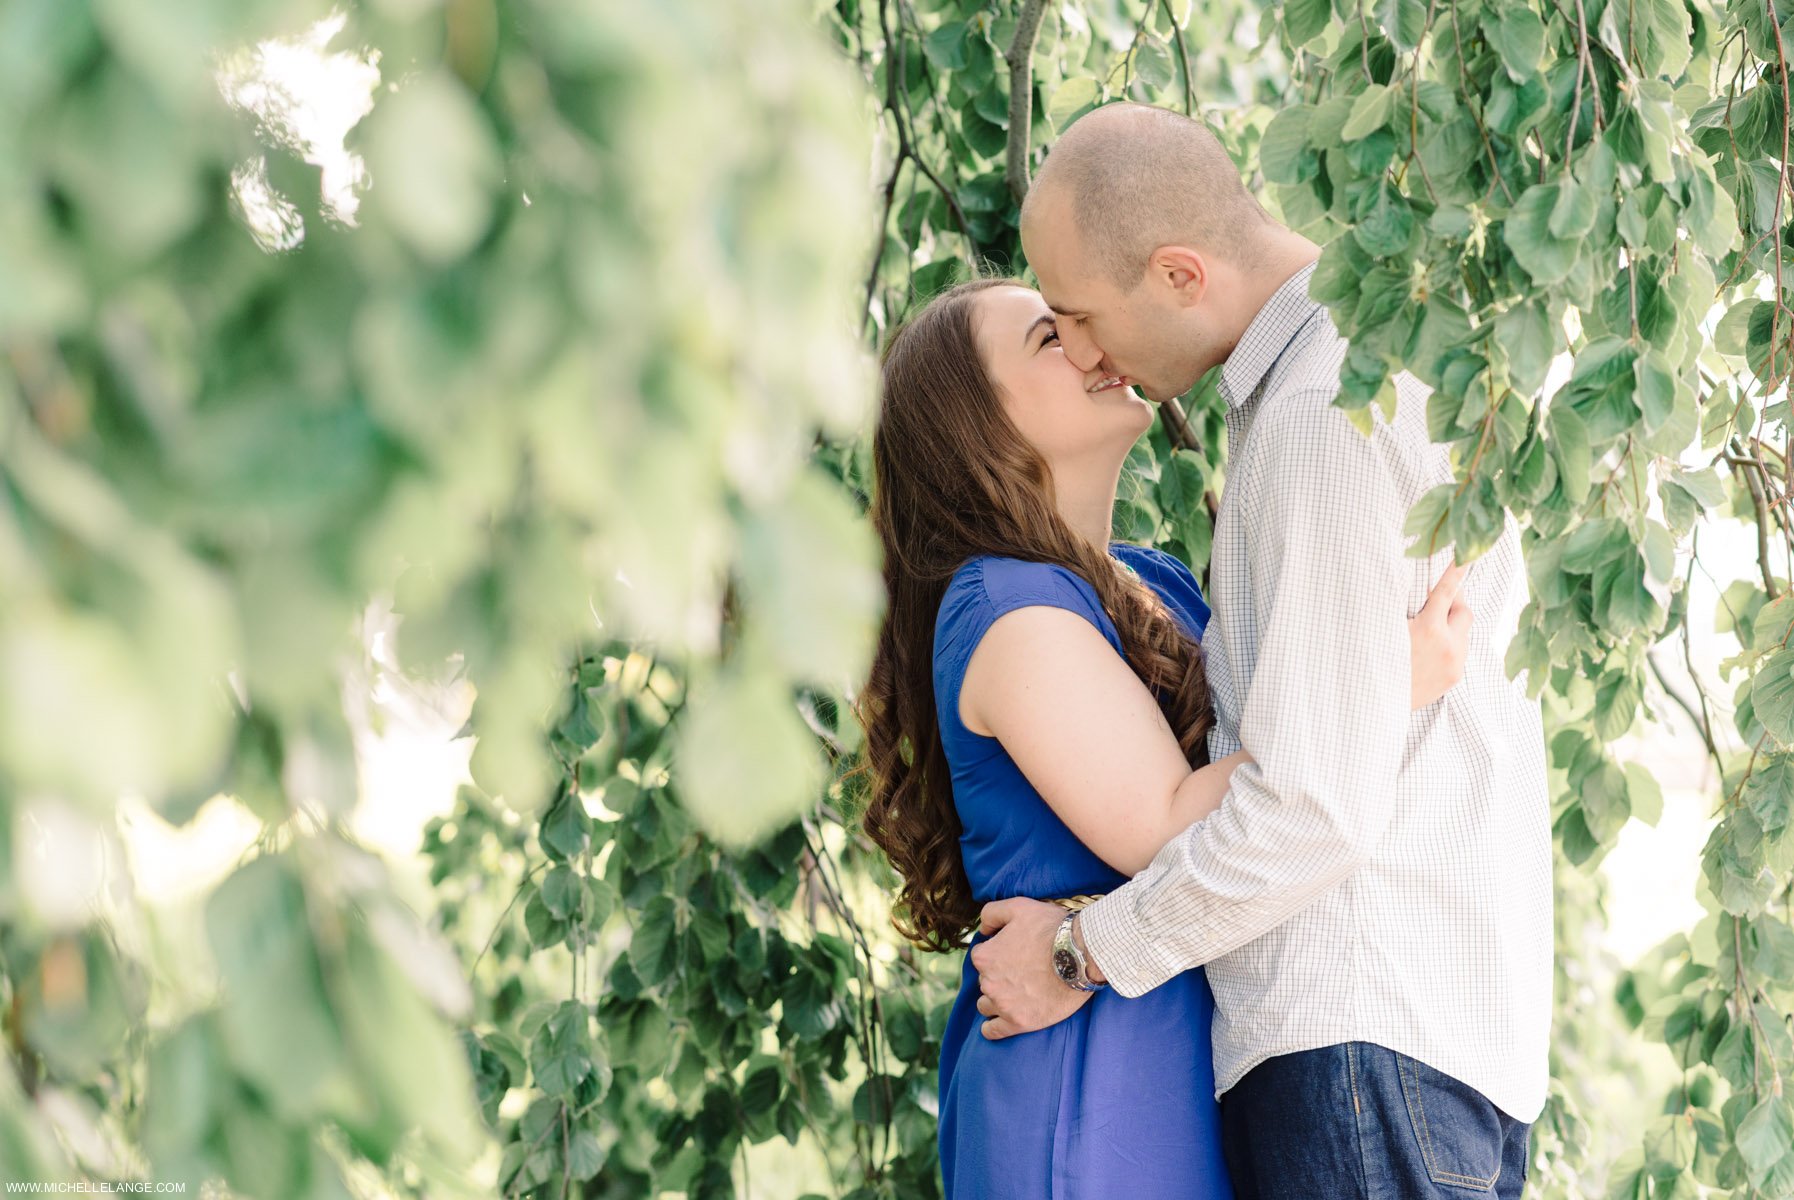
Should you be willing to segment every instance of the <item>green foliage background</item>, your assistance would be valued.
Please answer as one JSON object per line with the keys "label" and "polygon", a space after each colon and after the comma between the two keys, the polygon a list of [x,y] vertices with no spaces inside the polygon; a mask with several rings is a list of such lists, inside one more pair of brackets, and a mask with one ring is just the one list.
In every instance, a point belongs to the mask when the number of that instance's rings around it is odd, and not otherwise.
{"label": "green foliage background", "polygon": [[[1326,247],[1314,287],[1353,339],[1341,403],[1365,412],[1401,368],[1434,386],[1428,417],[1460,477],[1416,508],[1409,534],[1480,553],[1510,513],[1523,524],[1533,593],[1508,660],[1544,700],[1561,856],[1553,1102],[1535,1132],[1537,1196],[1794,1195],[1790,800],[1794,800],[1794,603],[1787,595],[1790,364],[1787,19],[1757,0],[1504,3],[874,0],[743,6],[692,0],[364,0],[340,40],[378,49],[385,89],[349,139],[368,167],[360,218],[337,220],[289,125],[230,110],[213,79],[259,38],[294,35],[328,11],[304,0],[0,0],[0,970],[11,1071],[0,1072],[0,1176],[219,1180],[240,1195],[934,1196],[934,1066],[958,964],[897,945],[884,918],[890,879],[854,828],[857,735],[845,713],[878,610],[875,554],[862,520],[871,346],[911,302],[983,264],[1021,272],[1014,221],[1029,170],[1059,127],[1120,96],[1209,119],[1267,206]],[[401,658],[423,676],[455,654],[477,688],[475,780],[423,837],[432,894],[424,912],[349,829],[357,777],[344,697],[364,606],[384,594],[401,614]],[[83,914],[48,911],[21,873],[47,812],[111,826],[127,792],[179,824],[224,791],[266,824],[255,848],[208,898],[197,930],[216,979],[176,979],[127,873]],[[1698,726],[1721,785],[1700,890],[1709,917],[1624,974],[1599,953],[1599,861],[1628,819],[1655,820],[1662,792],[1612,745],[1671,704]],[[1116,532],[1207,566],[1209,517],[1226,475],[1218,401],[1199,385],[1131,455]],[[1687,587],[1702,526],[1734,519],[1756,527],[1760,578],[1691,615]],[[1659,663],[1689,656],[1689,621],[1713,621],[1737,643],[1721,696],[1681,693]],[[302,238],[271,253],[246,230],[238,168],[261,157]],[[1638,1060],[1640,1038],[1668,1047],[1677,1069],[1660,1079]]]}

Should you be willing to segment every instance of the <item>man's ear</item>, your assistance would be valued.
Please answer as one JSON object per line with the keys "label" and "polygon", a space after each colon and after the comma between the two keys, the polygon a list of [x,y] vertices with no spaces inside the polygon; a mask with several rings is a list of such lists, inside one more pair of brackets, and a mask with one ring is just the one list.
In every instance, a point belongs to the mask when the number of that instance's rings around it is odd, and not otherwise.
{"label": "man's ear", "polygon": [[1157,248],[1149,258],[1148,274],[1150,279],[1172,292],[1178,305],[1184,307],[1192,307],[1200,302],[1210,281],[1210,265],[1200,252],[1188,246],[1166,245]]}

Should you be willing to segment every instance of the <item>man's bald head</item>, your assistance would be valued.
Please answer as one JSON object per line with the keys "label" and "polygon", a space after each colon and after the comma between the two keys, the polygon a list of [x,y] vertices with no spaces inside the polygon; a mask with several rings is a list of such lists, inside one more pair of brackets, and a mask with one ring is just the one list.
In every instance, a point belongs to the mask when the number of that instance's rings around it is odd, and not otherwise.
{"label": "man's bald head", "polygon": [[1086,263],[1125,293],[1138,286],[1152,251],[1163,245],[1184,245],[1249,269],[1258,236],[1276,225],[1244,187],[1236,165],[1204,124],[1168,110],[1133,104],[1115,104],[1096,109],[1073,124],[1051,148],[1023,205],[1023,223],[1050,207],[1071,218]]}

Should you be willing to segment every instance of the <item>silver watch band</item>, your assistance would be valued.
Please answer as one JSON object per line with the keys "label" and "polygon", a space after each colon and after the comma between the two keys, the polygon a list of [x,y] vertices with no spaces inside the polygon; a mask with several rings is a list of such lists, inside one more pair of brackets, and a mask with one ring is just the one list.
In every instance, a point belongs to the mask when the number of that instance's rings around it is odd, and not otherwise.
{"label": "silver watch band", "polygon": [[1076,990],[1089,992],[1103,989],[1107,984],[1093,982],[1089,977],[1086,957],[1078,946],[1073,935],[1073,925],[1078,914],[1074,911],[1068,913],[1061,921],[1055,934],[1053,950],[1053,960],[1055,972],[1066,985]]}

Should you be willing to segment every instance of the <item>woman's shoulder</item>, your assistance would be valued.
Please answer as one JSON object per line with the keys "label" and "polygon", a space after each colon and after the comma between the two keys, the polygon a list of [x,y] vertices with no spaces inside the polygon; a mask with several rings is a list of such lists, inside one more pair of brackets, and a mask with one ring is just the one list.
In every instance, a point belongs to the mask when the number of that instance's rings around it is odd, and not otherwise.
{"label": "woman's shoulder", "polygon": [[1101,608],[1092,585],[1075,571],[1058,564],[988,555],[971,558],[956,571],[945,592],[936,621],[937,646],[943,635],[962,625],[986,626],[1013,609],[1044,604],[1093,614]]}
{"label": "woman's shoulder", "polygon": [[1118,542],[1111,545],[1112,554],[1144,576],[1149,570],[1155,575],[1179,580],[1199,590],[1199,585],[1191,569],[1178,558],[1163,550],[1153,547]]}
{"label": "woman's shoulder", "polygon": [[1196,577],[1189,567],[1178,558],[1160,549],[1124,543],[1113,543],[1110,552],[1125,564],[1134,568],[1141,578],[1163,598],[1174,601],[1187,609],[1191,620],[1198,626],[1195,632],[1199,635],[1211,612]]}

